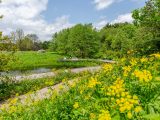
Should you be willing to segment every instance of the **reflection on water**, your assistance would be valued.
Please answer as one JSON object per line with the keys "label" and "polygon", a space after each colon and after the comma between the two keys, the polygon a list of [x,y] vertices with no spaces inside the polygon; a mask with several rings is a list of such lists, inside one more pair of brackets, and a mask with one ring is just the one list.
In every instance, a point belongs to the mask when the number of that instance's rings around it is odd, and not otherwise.
{"label": "reflection on water", "polygon": [[51,72],[52,69],[48,68],[37,68],[39,69],[30,70],[22,71],[16,70],[18,71],[12,71],[4,72],[0,72],[0,74],[4,76],[4,75],[13,76],[23,75],[32,74],[42,73]]}

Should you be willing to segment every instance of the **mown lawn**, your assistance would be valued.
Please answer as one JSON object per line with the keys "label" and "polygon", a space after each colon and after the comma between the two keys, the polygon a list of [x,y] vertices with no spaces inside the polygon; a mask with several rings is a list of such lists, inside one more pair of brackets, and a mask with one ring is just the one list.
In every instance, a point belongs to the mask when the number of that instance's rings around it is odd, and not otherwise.
{"label": "mown lawn", "polygon": [[16,52],[15,55],[16,60],[12,62],[8,65],[8,69],[11,70],[29,70],[43,67],[46,68],[74,68],[78,67],[93,66],[97,65],[100,63],[90,61],[86,61],[72,62],[59,62],[59,59],[61,59],[65,57],[65,56],[58,54],[54,52],[50,52],[40,53],[32,51],[28,51],[26,52]]}

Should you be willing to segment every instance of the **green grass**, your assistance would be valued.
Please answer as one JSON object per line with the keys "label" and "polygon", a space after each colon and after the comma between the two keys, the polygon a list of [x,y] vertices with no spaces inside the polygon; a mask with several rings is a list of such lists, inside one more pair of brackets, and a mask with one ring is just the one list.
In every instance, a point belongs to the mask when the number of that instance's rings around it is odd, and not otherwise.
{"label": "green grass", "polygon": [[29,52],[16,52],[15,55],[16,60],[12,62],[9,63],[8,68],[10,70],[30,70],[43,67],[46,68],[57,68],[55,69],[64,68],[73,68],[89,66],[94,66],[100,64],[100,62],[91,61],[87,61],[71,62],[61,62],[57,60],[64,58],[63,57],[65,56],[56,53],[54,52],[49,52],[41,53],[30,51],[31,52],[27,51]]}
{"label": "green grass", "polygon": [[16,58],[15,62],[10,63],[9,65],[9,69],[12,70],[24,70],[37,68],[42,67],[46,67],[53,66],[58,59],[62,58],[64,57],[60,55],[53,52],[40,53],[31,51],[29,52],[16,52],[15,54],[15,58]]}

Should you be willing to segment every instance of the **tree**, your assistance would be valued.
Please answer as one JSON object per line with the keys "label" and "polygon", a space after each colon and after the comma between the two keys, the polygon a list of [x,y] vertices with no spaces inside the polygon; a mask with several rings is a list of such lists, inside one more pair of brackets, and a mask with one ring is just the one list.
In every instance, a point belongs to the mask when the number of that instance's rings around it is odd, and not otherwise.
{"label": "tree", "polygon": [[24,38],[24,31],[21,29],[17,29],[16,32],[16,43],[19,50],[22,50],[23,49],[22,42]]}
{"label": "tree", "polygon": [[78,57],[86,58],[87,57],[91,58],[95,57],[95,56],[97,53],[99,49],[100,45],[99,37],[98,33],[94,28],[93,30],[93,26],[90,24],[89,24],[81,25],[83,24],[79,24],[77,25],[72,28],[71,29],[69,36],[69,38],[68,38],[70,42],[71,46],[72,49],[69,51],[71,55]]}
{"label": "tree", "polygon": [[34,45],[33,41],[29,38],[27,37],[25,37],[21,42],[21,50],[24,51],[28,51],[33,49]]}
{"label": "tree", "polygon": [[35,50],[33,51],[38,50],[42,48],[41,43],[39,40],[39,37],[35,34],[29,34],[25,36],[26,40],[27,38],[29,43],[28,44],[30,43],[31,46],[31,40],[32,42],[32,46],[30,50]]}
{"label": "tree", "polygon": [[152,51],[160,51],[160,0],[151,0],[147,1],[145,6],[144,7],[140,9],[134,10],[132,15],[134,19],[134,23],[137,27],[138,26],[145,28],[148,31],[153,35],[153,38],[151,38],[150,43],[151,45],[152,43],[152,47],[149,49]]}
{"label": "tree", "polygon": [[56,36],[54,36],[52,41],[51,44],[53,49],[53,45],[56,49],[56,50],[64,54],[67,54],[71,56],[86,58],[86,57],[90,57],[90,58],[95,56],[99,49],[100,45],[99,37],[98,33],[93,27],[91,24],[81,25],[83,24],[78,24],[73,27],[69,29],[65,29],[56,34]]}
{"label": "tree", "polygon": [[[13,60],[13,51],[15,50],[15,46],[14,45],[10,40],[8,36],[4,36],[3,37],[2,32],[0,32],[0,71],[2,71],[7,70],[7,66],[9,62]],[[1,16],[0,20],[2,18]],[[1,4],[1,0],[0,2]],[[8,52],[9,51],[11,52]]]}
{"label": "tree", "polygon": [[57,47],[55,49],[58,51],[62,52],[60,53],[68,54],[69,50],[70,52],[71,47],[69,39],[68,40],[70,29],[65,29],[61,31],[57,34],[55,35],[57,36],[53,36],[53,41],[54,47]]}
{"label": "tree", "polygon": [[41,43],[42,47],[42,49],[46,50],[49,49],[50,41],[45,41]]}

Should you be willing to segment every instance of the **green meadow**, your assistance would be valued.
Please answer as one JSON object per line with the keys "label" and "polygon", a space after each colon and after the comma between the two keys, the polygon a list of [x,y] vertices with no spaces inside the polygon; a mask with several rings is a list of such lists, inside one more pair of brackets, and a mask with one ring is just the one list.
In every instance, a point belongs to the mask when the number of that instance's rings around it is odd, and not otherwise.
{"label": "green meadow", "polygon": [[65,62],[61,62],[60,60],[67,56],[59,54],[55,52],[48,52],[40,53],[36,51],[29,51],[21,52],[23,51],[19,51],[14,54],[14,59],[16,59],[9,63],[8,68],[8,70],[30,70],[40,68],[51,68],[55,69],[66,68],[73,68],[89,66],[94,66],[100,64],[100,62],[90,61],[81,61],[71,62],[69,61]]}

